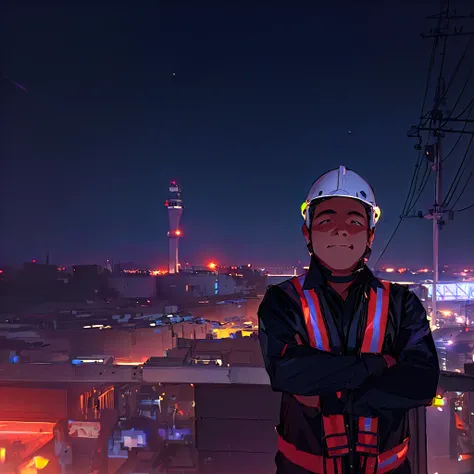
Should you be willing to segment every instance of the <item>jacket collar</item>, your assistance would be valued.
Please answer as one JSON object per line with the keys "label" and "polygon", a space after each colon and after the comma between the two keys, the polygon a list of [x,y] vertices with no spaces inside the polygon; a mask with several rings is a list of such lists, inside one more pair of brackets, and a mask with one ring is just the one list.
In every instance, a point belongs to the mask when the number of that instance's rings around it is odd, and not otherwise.
{"label": "jacket collar", "polygon": [[[303,288],[305,290],[313,289],[319,287],[323,287],[328,285],[322,266],[314,256],[312,256],[310,266],[304,281]],[[375,277],[367,265],[363,264],[361,267],[351,285],[358,286],[368,282],[372,288],[383,288],[381,281]]]}

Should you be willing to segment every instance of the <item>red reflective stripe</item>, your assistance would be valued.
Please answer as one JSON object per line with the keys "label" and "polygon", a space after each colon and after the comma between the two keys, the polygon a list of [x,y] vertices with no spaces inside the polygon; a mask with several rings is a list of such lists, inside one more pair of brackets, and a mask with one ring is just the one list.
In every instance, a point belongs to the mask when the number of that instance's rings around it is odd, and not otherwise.
{"label": "red reflective stripe", "polygon": [[285,344],[283,347],[282,351],[281,352],[281,356],[285,356],[284,355],[288,347],[288,344]]}
{"label": "red reflective stripe", "polygon": [[378,455],[378,418],[364,417],[359,417],[358,424],[358,434],[356,446],[356,452],[374,455]]}
{"label": "red reflective stripe", "polygon": [[297,450],[295,446],[291,444],[286,441],[280,436],[278,436],[278,450],[290,461],[296,465],[311,472],[316,474],[320,474],[324,472],[324,461],[322,456],[314,455],[303,451]]}
{"label": "red reflective stripe", "polygon": [[327,474],[342,474],[342,459],[341,457],[337,457],[335,458],[326,458],[325,461],[325,469],[324,473]]}
{"label": "red reflective stripe", "polygon": [[389,451],[383,453],[378,456],[378,463],[377,474],[384,474],[402,465],[406,458],[408,453],[409,442],[409,438],[406,438],[403,443],[395,447]]}
{"label": "red reflective stripe", "polygon": [[331,415],[327,417],[323,416],[324,439],[329,457],[343,456],[349,453],[348,439],[345,428],[344,419],[343,415]]}
{"label": "red reflective stripe", "polygon": [[311,324],[311,319],[310,310],[301,285],[298,278],[293,278],[292,283],[299,295],[303,311],[306,328],[307,328],[308,336],[311,347],[316,347],[316,343],[313,328]]}
{"label": "red reflective stripe", "polygon": [[370,347],[373,335],[374,327],[374,322],[376,310],[376,293],[373,289],[370,290],[370,294],[368,306],[368,311],[366,327],[363,340],[361,352],[364,353],[370,352]]}
{"label": "red reflective stripe", "polygon": [[359,417],[358,423],[358,427],[359,431],[367,432],[371,433],[375,433],[377,432],[378,424],[378,418],[372,417]]}
{"label": "red reflective stripe", "polygon": [[360,471],[364,474],[375,474],[378,472],[377,465],[377,457],[373,456],[361,456],[361,463],[362,471]]}
{"label": "red reflective stripe", "polygon": [[345,433],[345,429],[344,418],[342,415],[332,415],[328,416],[324,416],[323,421],[325,433],[327,435],[337,435]]}
{"label": "red reflective stripe", "polygon": [[[367,321],[361,351],[363,353],[367,353],[374,352],[381,353],[382,351],[384,341],[388,318],[390,291],[390,283],[383,281],[382,283],[384,287],[383,289],[378,289],[378,291],[382,291],[382,303],[380,308],[377,308],[377,292],[371,288],[368,307]],[[375,325],[377,325],[378,333],[377,341],[374,341],[376,346],[376,350],[371,349],[374,333]],[[377,310],[378,309],[380,310],[380,320],[376,322]]]}
{"label": "red reflective stripe", "polygon": [[309,296],[311,299],[315,309],[316,313],[313,317],[313,320],[317,326],[319,333],[321,336],[321,341],[324,351],[331,352],[331,350],[329,342],[329,338],[324,320],[322,314],[319,299],[315,291],[312,289],[308,291]]}
{"label": "red reflective stripe", "polygon": [[342,396],[342,393],[340,392],[336,392],[336,396],[339,398],[343,397]]}
{"label": "red reflective stripe", "polygon": [[382,316],[380,322],[379,336],[378,345],[378,353],[381,353],[383,349],[383,346],[388,319],[390,295],[390,283],[383,281],[382,283],[384,287],[382,299]]}
{"label": "red reflective stripe", "polygon": [[326,437],[326,441],[328,448],[332,450],[336,448],[340,448],[346,446],[347,442],[347,436],[344,434],[339,434],[341,435],[337,435]]}
{"label": "red reflective stripe", "polygon": [[[321,456],[297,450],[296,447],[286,441],[278,434],[278,450],[291,462],[315,474],[339,474],[342,470],[335,471],[334,466],[342,466],[341,458],[327,459]],[[364,457],[365,467],[364,474],[385,474],[402,465],[407,457],[409,438],[405,438],[404,442],[388,451],[380,454],[376,457]]]}

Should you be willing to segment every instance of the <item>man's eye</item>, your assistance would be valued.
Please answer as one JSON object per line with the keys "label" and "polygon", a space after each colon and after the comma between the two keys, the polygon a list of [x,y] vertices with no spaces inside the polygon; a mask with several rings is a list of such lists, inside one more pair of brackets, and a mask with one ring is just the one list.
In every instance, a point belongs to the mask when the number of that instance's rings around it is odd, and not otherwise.
{"label": "man's eye", "polygon": [[319,225],[320,223],[320,225],[330,222],[330,219],[326,219],[321,221],[320,221]]}
{"label": "man's eye", "polygon": [[364,225],[358,221],[354,220],[352,220],[351,223],[359,226],[360,226]]}

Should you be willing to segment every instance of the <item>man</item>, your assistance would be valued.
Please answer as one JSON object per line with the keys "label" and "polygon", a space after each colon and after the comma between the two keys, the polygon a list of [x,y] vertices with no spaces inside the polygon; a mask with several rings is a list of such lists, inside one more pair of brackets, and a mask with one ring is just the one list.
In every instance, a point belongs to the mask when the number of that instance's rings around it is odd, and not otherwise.
{"label": "man", "polygon": [[305,274],[269,288],[259,308],[259,339],[273,390],[283,392],[278,432],[277,474],[409,474],[411,470],[407,456],[409,440],[408,411],[412,408],[428,405],[435,396],[439,374],[438,358],[424,309],[418,298],[405,287],[376,279],[366,265],[380,212],[376,205],[372,188],[358,174],[342,166],[323,175],[314,183],[302,208],[304,219],[303,232],[311,257],[309,271]]}

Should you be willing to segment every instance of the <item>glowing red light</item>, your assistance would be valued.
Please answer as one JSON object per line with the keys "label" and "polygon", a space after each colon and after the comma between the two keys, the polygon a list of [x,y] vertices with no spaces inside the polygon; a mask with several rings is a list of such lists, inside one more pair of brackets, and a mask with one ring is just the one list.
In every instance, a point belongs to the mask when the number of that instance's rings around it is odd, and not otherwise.
{"label": "glowing red light", "polygon": [[174,179],[172,182],[171,180],[171,183],[174,187],[176,185],[176,181]]}
{"label": "glowing red light", "polygon": [[217,264],[213,262],[210,262],[208,265],[208,266],[211,270],[215,270],[217,266]]}
{"label": "glowing red light", "polygon": [[175,233],[175,235],[180,236],[181,235],[181,231],[180,230],[176,230]]}
{"label": "glowing red light", "polygon": [[32,263],[36,263],[37,261],[38,260],[34,259],[33,258]]}

